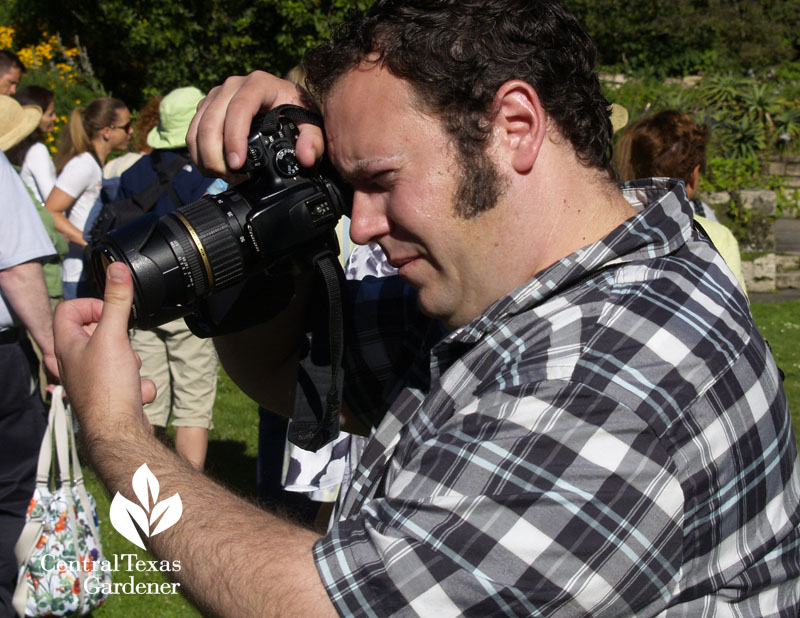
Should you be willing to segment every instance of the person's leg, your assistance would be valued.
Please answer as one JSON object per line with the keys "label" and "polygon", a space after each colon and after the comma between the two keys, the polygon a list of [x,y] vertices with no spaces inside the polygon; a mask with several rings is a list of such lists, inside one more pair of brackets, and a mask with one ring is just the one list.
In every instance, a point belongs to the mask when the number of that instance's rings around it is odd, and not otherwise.
{"label": "person's leg", "polygon": [[166,339],[173,394],[172,423],[176,430],[176,451],[196,468],[203,470],[208,444],[208,430],[213,426],[211,420],[216,392],[217,378],[217,357],[211,340],[195,337],[182,319],[161,326],[169,334]]}
{"label": "person's leg", "polygon": [[144,406],[144,410],[148,417],[150,424],[154,429],[166,427],[171,406],[172,396],[165,338],[166,334],[161,329],[157,328],[149,331],[143,330],[133,330],[130,337],[132,348],[141,357],[142,365],[140,372],[142,377],[151,379],[155,384],[157,391],[157,397],[153,402]]}
{"label": "person's leg", "polygon": [[37,460],[46,423],[46,415],[35,376],[36,358],[26,337],[22,342],[0,345],[0,436],[2,444],[0,448],[0,618],[15,616],[11,603],[17,580],[17,566],[14,548],[24,525],[27,508],[34,490]]}
{"label": "person's leg", "polygon": [[259,415],[257,465],[257,484],[259,500],[272,506],[280,505],[295,519],[309,526],[313,525],[319,509],[319,503],[312,501],[306,493],[285,491],[282,481],[288,419],[259,406],[258,411]]}
{"label": "person's leg", "polygon": [[207,450],[208,440],[208,431],[205,427],[177,426],[176,431],[175,450],[195,468],[202,471],[204,467]]}
{"label": "person's leg", "polygon": [[62,281],[63,299],[68,300],[78,298],[78,282],[72,282]]}

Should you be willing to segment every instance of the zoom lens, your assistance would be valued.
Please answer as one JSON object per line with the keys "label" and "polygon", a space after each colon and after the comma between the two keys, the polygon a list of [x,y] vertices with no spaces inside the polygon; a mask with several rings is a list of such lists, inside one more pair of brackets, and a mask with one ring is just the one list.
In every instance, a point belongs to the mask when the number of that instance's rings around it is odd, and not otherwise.
{"label": "zoom lens", "polygon": [[246,219],[247,203],[238,193],[228,192],[215,196],[207,196],[196,202],[184,206],[160,218],[153,214],[148,214],[112,232],[92,252],[92,270],[99,289],[103,289],[106,268],[112,261],[124,262],[131,271],[134,285],[133,323],[143,329],[152,328],[190,313],[195,300],[209,296],[216,290],[234,285],[246,276],[245,261],[249,252],[241,222]]}

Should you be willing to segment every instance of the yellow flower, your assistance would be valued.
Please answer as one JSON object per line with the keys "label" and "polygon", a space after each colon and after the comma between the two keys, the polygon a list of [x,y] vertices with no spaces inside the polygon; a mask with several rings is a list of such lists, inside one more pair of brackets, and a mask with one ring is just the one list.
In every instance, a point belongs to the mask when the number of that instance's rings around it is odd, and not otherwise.
{"label": "yellow flower", "polygon": [[48,60],[52,58],[54,54],[52,45],[49,43],[41,43],[35,47],[35,54],[38,56]]}
{"label": "yellow flower", "polygon": [[0,48],[5,49],[9,49],[13,47],[14,36],[15,32],[13,28],[8,26],[0,26]]}

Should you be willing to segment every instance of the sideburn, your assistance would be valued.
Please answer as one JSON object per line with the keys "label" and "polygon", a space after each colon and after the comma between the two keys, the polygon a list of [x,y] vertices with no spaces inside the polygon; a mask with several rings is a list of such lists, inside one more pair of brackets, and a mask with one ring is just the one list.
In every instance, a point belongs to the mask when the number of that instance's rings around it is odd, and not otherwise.
{"label": "sideburn", "polygon": [[506,189],[506,181],[493,161],[484,152],[474,153],[460,153],[460,171],[456,193],[456,213],[464,219],[470,219],[494,207]]}

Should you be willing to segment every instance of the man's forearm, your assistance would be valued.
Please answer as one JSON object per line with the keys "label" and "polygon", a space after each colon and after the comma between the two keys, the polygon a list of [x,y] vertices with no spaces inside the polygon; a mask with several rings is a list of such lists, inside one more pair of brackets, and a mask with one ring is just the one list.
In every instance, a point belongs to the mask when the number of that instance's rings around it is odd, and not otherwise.
{"label": "man's forearm", "polygon": [[[159,481],[160,495],[166,497],[179,493],[184,513],[175,525],[149,540],[149,549],[161,559],[180,560],[181,570],[173,574],[185,590],[204,611],[219,616],[336,616],[335,612],[317,573],[311,553],[312,547],[319,535],[262,510],[230,493],[198,472],[151,436],[144,425],[125,428],[124,439],[90,442],[90,453],[97,469],[112,492],[118,491],[135,502],[130,481],[138,467],[145,463]],[[250,574],[255,576],[222,577],[220,572]]]}
{"label": "man's forearm", "polygon": [[52,313],[41,264],[37,261],[31,261],[0,271],[0,288],[12,309],[21,320],[43,352],[49,355],[53,355],[53,340]]}

